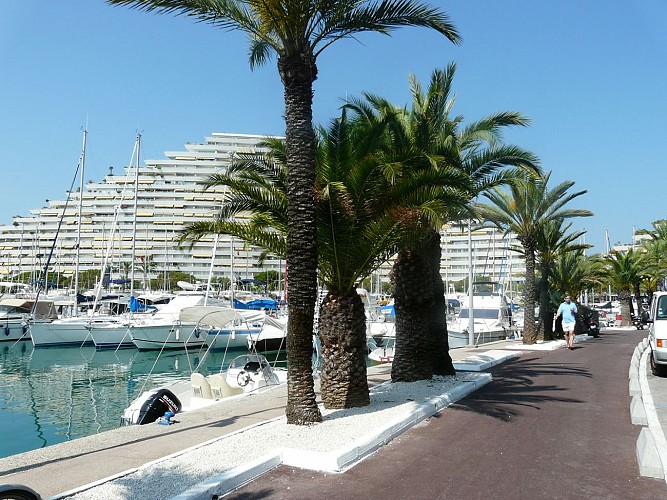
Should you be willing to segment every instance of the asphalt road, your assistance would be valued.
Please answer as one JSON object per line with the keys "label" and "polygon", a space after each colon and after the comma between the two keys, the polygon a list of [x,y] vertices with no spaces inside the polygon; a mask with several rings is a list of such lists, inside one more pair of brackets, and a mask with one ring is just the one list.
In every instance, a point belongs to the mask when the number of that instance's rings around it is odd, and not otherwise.
{"label": "asphalt road", "polygon": [[576,345],[574,350],[526,351],[518,359],[492,369],[494,381],[402,435],[345,473],[329,474],[280,466],[225,497],[231,499],[350,499],[354,498],[435,499],[646,499],[667,498],[666,481],[640,477],[635,452],[640,428],[630,423],[628,373],[632,352],[645,333],[634,331],[613,331],[593,340]]}

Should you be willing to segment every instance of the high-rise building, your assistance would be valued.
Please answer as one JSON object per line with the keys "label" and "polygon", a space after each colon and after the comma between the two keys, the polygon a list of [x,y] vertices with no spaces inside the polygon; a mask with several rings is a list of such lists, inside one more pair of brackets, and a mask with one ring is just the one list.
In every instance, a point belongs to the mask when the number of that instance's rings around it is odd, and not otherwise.
{"label": "high-rise building", "polygon": [[[13,217],[12,224],[0,226],[0,275],[6,279],[29,271],[36,280],[50,256],[49,272],[66,276],[74,274],[77,257],[76,244],[79,237],[79,270],[99,270],[107,257],[113,278],[128,277],[134,254],[136,281],[164,276],[170,271],[179,271],[194,276],[196,281],[206,283],[210,272],[214,278],[252,279],[256,273],[268,270],[284,270],[285,262],[276,257],[268,257],[261,266],[257,264],[260,250],[229,236],[205,236],[192,247],[178,245],[176,241],[180,231],[190,223],[211,219],[223,202],[223,187],[203,191],[202,182],[211,175],[225,170],[236,153],[260,150],[257,145],[266,137],[257,135],[214,133],[201,144],[187,143],[184,151],[166,152],[165,158],[128,166],[118,175],[111,169],[101,182],[86,182],[82,193],[77,190],[69,194],[69,200],[47,200],[48,205],[31,211],[30,215]],[[508,285],[522,281],[525,267],[521,258],[509,248],[517,242],[511,242],[495,229],[474,226],[472,233],[474,278],[485,277]],[[442,276],[451,292],[455,283],[469,277],[468,228],[452,225],[442,228]],[[388,281],[390,261],[376,273],[381,281]],[[80,227],[78,216],[80,203],[82,214]]]}

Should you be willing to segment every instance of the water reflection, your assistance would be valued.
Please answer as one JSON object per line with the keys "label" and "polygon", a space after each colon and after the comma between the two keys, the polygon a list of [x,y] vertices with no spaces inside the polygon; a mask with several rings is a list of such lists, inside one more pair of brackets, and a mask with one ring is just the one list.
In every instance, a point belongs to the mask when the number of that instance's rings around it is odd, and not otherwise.
{"label": "water reflection", "polygon": [[[220,351],[171,352],[139,351],[134,349],[99,351],[92,347],[33,348],[31,342],[21,342],[14,345],[0,345],[0,426],[3,436],[0,442],[0,458],[6,456],[85,436],[118,427],[123,410],[143,391],[188,376],[197,366],[203,374],[217,373],[225,368],[234,355]],[[284,354],[278,357],[284,361]]]}

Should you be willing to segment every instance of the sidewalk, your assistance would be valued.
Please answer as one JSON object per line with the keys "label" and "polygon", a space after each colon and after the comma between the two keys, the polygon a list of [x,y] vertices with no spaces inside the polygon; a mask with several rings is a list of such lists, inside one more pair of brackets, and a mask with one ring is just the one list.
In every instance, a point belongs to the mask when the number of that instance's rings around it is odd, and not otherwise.
{"label": "sidewalk", "polygon": [[[232,485],[242,483],[282,463],[298,463],[283,450],[279,455],[271,450],[270,440],[264,435],[255,442],[251,455],[242,436],[247,437],[251,432],[270,431],[270,425],[279,425],[283,419],[287,388],[280,388],[266,393],[222,403],[195,413],[178,415],[180,422],[172,426],[147,425],[120,429],[0,460],[1,482],[26,484],[47,497],[78,489],[82,486],[99,481],[105,483],[105,498],[136,498],[129,494],[129,473],[146,478],[144,483],[155,484],[157,477],[163,482],[178,476],[175,472],[177,457],[201,455],[196,461],[206,481],[182,496],[181,482],[171,490],[173,498],[211,498],[211,488],[223,482],[228,492]],[[486,384],[490,379],[487,375],[474,373],[469,376],[461,376],[459,392],[434,399],[431,395],[424,400],[428,402],[411,408],[407,418],[401,404],[396,403],[381,411],[394,412],[394,423],[363,446],[356,444],[345,451],[354,450],[353,455],[341,460],[341,453],[335,453],[315,469],[328,470],[320,466],[325,462],[342,470],[375,450],[410,427]],[[511,358],[515,359],[527,351],[518,342],[502,342],[475,348],[454,349],[450,352],[459,370],[485,369]],[[385,390],[378,386],[390,378],[390,365],[369,368],[369,382],[375,391]],[[308,466],[322,459],[323,454],[296,449],[291,452]],[[218,478],[212,466],[212,456],[230,458],[229,463],[222,462]],[[103,489],[99,488],[78,494],[75,498],[99,498]],[[219,445],[224,440],[228,449],[221,448],[212,453],[212,446]],[[227,445],[234,440],[242,447],[230,449]],[[376,415],[366,411],[360,411],[359,418]],[[164,466],[164,476],[150,476]],[[189,465],[188,475],[195,477],[195,466]],[[111,475],[121,478],[112,483],[105,482]],[[337,414],[331,420],[345,420]],[[660,398],[663,393],[655,391]],[[659,407],[663,400],[657,399]],[[663,394],[667,397],[667,386]]]}

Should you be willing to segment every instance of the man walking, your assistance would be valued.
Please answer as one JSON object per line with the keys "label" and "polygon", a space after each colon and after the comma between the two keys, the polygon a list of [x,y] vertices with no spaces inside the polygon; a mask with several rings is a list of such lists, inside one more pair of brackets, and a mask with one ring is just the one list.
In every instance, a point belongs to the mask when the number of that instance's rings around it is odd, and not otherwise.
{"label": "man walking", "polygon": [[576,322],[574,314],[577,312],[577,308],[575,304],[571,302],[571,298],[568,294],[564,299],[564,302],[559,307],[555,319],[562,315],[562,327],[564,332],[566,343],[566,347],[571,350],[574,344],[574,329]]}

